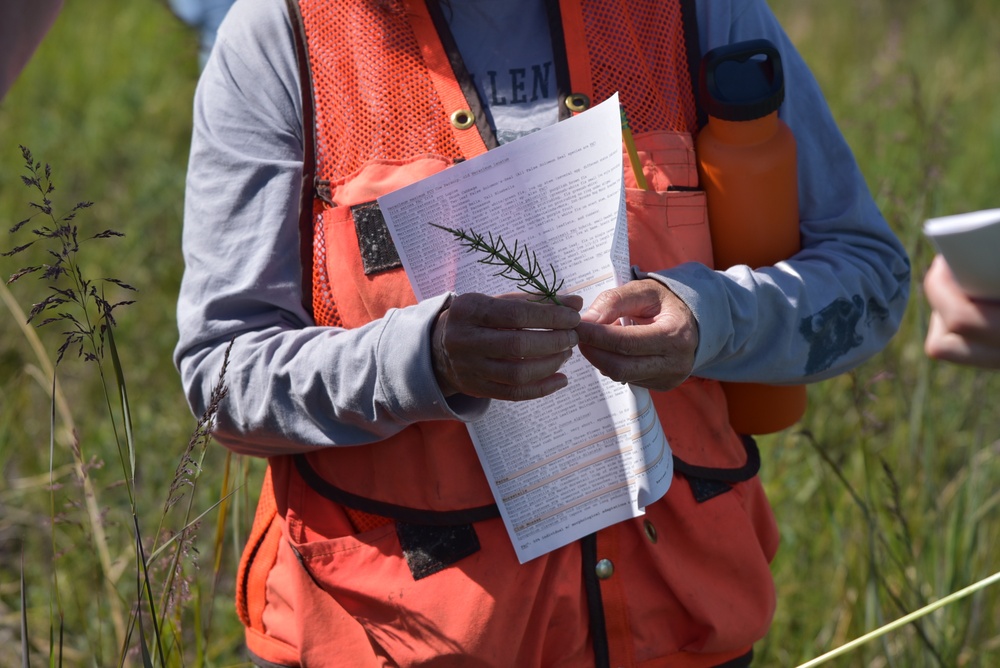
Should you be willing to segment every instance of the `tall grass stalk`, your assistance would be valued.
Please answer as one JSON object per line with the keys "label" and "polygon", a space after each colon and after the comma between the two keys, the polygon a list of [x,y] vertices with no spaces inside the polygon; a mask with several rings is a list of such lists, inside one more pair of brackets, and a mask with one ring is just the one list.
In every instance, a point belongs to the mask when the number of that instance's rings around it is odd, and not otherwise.
{"label": "tall grass stalk", "polygon": [[899,332],[885,351],[847,375],[810,387],[810,410],[798,429],[762,439],[763,473],[785,540],[774,567],[780,602],[771,634],[757,652],[762,665],[797,666],[901,617],[908,622],[852,646],[837,665],[865,667],[991,666],[1000,661],[1000,587],[984,587],[965,605],[942,605],[922,616],[908,616],[956,594],[998,569],[995,548],[1000,538],[996,491],[1000,485],[1000,415],[995,411],[1000,375],[931,361],[922,353],[928,313],[920,285],[934,251],[920,231],[924,218],[999,205],[995,192],[1000,176],[992,160],[1000,149],[1000,96],[993,85],[1000,55],[991,45],[1000,21],[989,3],[972,0],[950,3],[927,0],[847,0],[835,4],[814,0],[770,0],[770,4],[817,77],[885,217],[906,248],[912,261],[911,301]]}
{"label": "tall grass stalk", "polygon": [[[131,292],[135,289],[116,278],[90,279],[84,271],[79,257],[83,243],[120,237],[120,233],[109,229],[85,238],[76,220],[77,213],[91,206],[89,202],[78,203],[66,215],[57,215],[52,198],[54,187],[50,167],[35,161],[29,149],[21,147],[26,169],[23,183],[35,191],[39,200],[29,203],[34,214],[11,227],[12,236],[29,227],[35,240],[14,247],[2,255],[23,257],[37,242],[42,248],[44,259],[14,272],[8,284],[32,275],[41,276],[47,295],[25,316],[4,285],[4,304],[23,324],[22,329],[50,381],[50,517],[52,553],[57,554],[57,516],[54,479],[56,434],[68,434],[77,476],[82,485],[90,519],[90,536],[100,556],[104,585],[112,611],[120,667],[129,663],[133,634],[138,634],[138,648],[143,666],[181,665],[184,657],[173,650],[182,646],[177,618],[171,620],[180,584],[181,560],[189,549],[200,518],[192,519],[195,497],[189,493],[179,533],[157,548],[169,510],[197,483],[219,403],[225,395],[224,364],[208,410],[203,415],[178,466],[154,536],[152,555],[146,550],[137,499],[136,437],[125,374],[115,337],[115,309],[132,304],[131,300],[109,301],[107,291]],[[95,365],[117,450],[129,509],[133,551],[135,599],[127,621],[123,621],[122,594],[117,588],[119,572],[113,567],[96,494],[90,481],[82,448],[56,374],[67,352],[75,352],[81,360]],[[53,568],[49,665],[61,665],[64,614],[57,568]],[[30,322],[39,328],[62,325],[62,342],[52,364]],[[155,593],[151,571],[153,558],[168,548],[172,549],[162,589]],[[164,627],[171,629],[171,641],[164,639]],[[26,608],[21,608],[27,634]]]}
{"label": "tall grass stalk", "polygon": [[[45,246],[46,260],[24,267],[12,275],[9,284],[28,276],[39,275],[46,284],[47,295],[33,307],[26,320],[29,324],[42,316],[50,316],[37,323],[38,327],[59,324],[64,327],[56,361],[52,368],[52,416],[50,432],[54,443],[57,377],[55,369],[63,359],[66,352],[75,349],[79,358],[96,364],[124,472],[124,480],[136,530],[135,541],[141,546],[134,492],[135,481],[134,452],[129,404],[121,364],[113,338],[114,312],[118,307],[128,305],[131,301],[109,302],[105,297],[105,284],[109,283],[126,290],[134,289],[116,278],[106,278],[97,283],[86,277],[79,262],[81,231],[75,220],[78,212],[91,206],[91,202],[80,202],[63,215],[57,215],[51,197],[55,189],[50,166],[35,161],[30,151],[22,145],[21,150],[27,174],[22,177],[24,184],[35,191],[39,200],[29,203],[34,213],[11,228],[12,235],[31,224],[35,239],[3,253],[4,256],[21,256],[36,243]],[[116,419],[105,369],[106,351],[113,365],[128,455],[123,451],[119,425]],[[106,583],[112,590],[109,597],[117,621],[119,600],[110,577],[110,557],[102,560]],[[59,594],[58,577],[54,568],[54,589],[60,621],[63,616]],[[89,240],[114,238],[121,235],[113,230],[105,230],[92,236]],[[121,646],[127,645],[127,633],[116,621],[116,633]],[[82,465],[83,457],[79,442],[74,439],[72,446],[76,461]],[[149,582],[142,559],[137,561],[141,578]],[[56,509],[53,501],[51,519],[54,532],[56,521]],[[107,542],[100,533],[94,533],[95,542]],[[54,536],[52,552],[56,552]]]}
{"label": "tall grass stalk", "polygon": [[852,651],[865,644],[879,638],[908,624],[914,623],[921,618],[947,605],[954,603],[986,588],[1000,582],[1000,571],[976,583],[943,598],[937,601],[870,632],[840,647],[812,660],[802,664],[797,668],[813,668]]}
{"label": "tall grass stalk", "polygon": [[[124,612],[115,584],[117,578],[112,565],[112,559],[97,492],[87,470],[76,436],[76,430],[72,413],[53,364],[30,321],[11,293],[6,283],[0,283],[0,298],[35,355],[38,367],[29,369],[29,373],[49,395],[51,409],[49,463],[50,515],[53,519],[56,514],[54,494],[56,484],[53,475],[55,460],[54,449],[56,442],[72,453],[75,477],[82,489],[91,538],[103,574],[102,578],[110,606],[110,620],[119,644],[124,642],[125,634]],[[58,578],[53,568],[53,591],[60,617],[62,616],[61,603],[58,599]],[[53,554],[57,551],[54,544],[55,523],[50,524]]]}

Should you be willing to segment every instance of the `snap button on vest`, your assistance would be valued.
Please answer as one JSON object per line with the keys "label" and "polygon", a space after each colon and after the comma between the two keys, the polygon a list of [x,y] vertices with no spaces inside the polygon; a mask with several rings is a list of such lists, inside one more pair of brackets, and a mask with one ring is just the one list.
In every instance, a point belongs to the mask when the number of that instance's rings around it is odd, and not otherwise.
{"label": "snap button on vest", "polygon": [[644,525],[645,533],[650,542],[655,544],[658,539],[658,535],[656,527],[649,520],[645,520]]}
{"label": "snap button on vest", "polygon": [[470,110],[464,109],[459,109],[452,113],[450,117],[450,121],[455,128],[462,130],[468,129],[474,126],[475,122],[474,116]]}
{"label": "snap button on vest", "polygon": [[609,559],[603,559],[598,561],[595,567],[595,572],[598,578],[602,580],[606,580],[612,577],[614,573],[614,565]]}
{"label": "snap button on vest", "polygon": [[566,96],[564,104],[571,112],[578,113],[587,110],[591,104],[590,98],[586,95],[581,93],[572,93]]}

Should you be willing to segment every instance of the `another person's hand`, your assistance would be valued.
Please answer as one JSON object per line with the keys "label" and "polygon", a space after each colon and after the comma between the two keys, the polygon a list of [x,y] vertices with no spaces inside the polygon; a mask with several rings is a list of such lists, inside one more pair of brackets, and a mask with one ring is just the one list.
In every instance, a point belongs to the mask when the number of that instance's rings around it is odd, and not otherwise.
{"label": "another person's hand", "polygon": [[579,339],[574,327],[579,324],[582,299],[577,296],[559,296],[564,306],[531,301],[527,295],[508,295],[497,297],[469,293],[457,296],[438,317],[432,336],[433,363],[438,382],[446,397],[459,393],[476,397],[516,401],[535,399],[548,395],[566,386],[568,378],[557,371],[570,357]]}
{"label": "another person's hand", "polygon": [[966,295],[956,281],[943,257],[936,256],[923,281],[926,296],[933,310],[929,322],[928,332],[925,342],[925,353],[932,358],[962,364],[986,368],[1000,368],[1000,302],[975,301]]}
{"label": "another person's hand", "polygon": [[[583,316],[579,328],[581,353],[604,375],[616,381],[630,383],[653,390],[665,391],[680,385],[691,373],[699,340],[698,324],[687,305],[665,286],[652,278],[630,281],[623,286],[601,293]],[[627,327],[620,324],[622,318],[633,323]]]}

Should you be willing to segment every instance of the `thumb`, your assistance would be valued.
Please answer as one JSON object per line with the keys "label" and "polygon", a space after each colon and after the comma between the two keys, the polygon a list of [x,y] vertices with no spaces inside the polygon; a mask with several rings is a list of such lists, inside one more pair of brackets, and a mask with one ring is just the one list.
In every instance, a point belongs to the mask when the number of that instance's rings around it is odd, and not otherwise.
{"label": "thumb", "polygon": [[608,290],[599,294],[587,309],[581,313],[581,321],[586,322],[600,324],[610,324],[618,320],[622,314],[621,311],[623,299],[617,288],[616,289]]}

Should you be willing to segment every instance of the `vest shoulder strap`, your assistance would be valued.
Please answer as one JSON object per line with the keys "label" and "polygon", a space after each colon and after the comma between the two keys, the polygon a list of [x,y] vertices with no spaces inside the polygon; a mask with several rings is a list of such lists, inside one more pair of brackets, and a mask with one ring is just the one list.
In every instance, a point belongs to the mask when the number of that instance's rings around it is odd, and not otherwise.
{"label": "vest shoulder strap", "polygon": [[699,90],[700,66],[702,57],[700,44],[699,27],[697,17],[696,0],[679,0],[681,8],[684,34],[690,78],[697,116],[697,126],[700,130],[707,122],[707,116],[700,99]]}
{"label": "vest shoulder strap", "polygon": [[313,284],[313,258],[314,210],[316,167],[316,145],[315,114],[312,76],[308,57],[304,24],[297,0],[286,0],[289,17],[292,25],[299,75],[302,111],[303,157],[302,177],[299,200],[299,235],[300,255],[302,267],[301,296],[303,306],[309,313],[313,312],[312,288]]}

